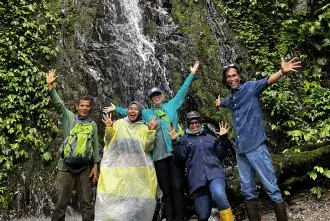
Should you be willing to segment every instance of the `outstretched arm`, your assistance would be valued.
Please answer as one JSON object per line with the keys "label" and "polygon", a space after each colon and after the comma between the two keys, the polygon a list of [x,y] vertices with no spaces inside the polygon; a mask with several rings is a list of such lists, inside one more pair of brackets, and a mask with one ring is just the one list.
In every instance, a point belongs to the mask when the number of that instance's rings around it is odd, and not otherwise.
{"label": "outstretched arm", "polygon": [[277,72],[273,74],[268,78],[267,82],[268,84],[272,84],[276,82],[282,77],[286,74],[290,72],[297,72],[301,67],[301,61],[299,60],[300,59],[296,57],[290,60],[291,61],[286,62],[282,59],[281,65],[281,69]]}
{"label": "outstretched arm", "polygon": [[54,85],[55,81],[57,77],[55,77],[55,70],[51,69],[46,74],[46,81],[49,91],[50,91],[49,94],[51,98],[51,100],[55,108],[55,109],[60,116],[62,122],[65,126],[63,127],[68,128],[70,124],[71,125],[72,121],[71,123],[70,119],[73,119],[73,113],[67,109],[64,103],[59,96],[56,91]]}
{"label": "outstretched arm", "polygon": [[103,112],[106,113],[112,112],[113,111],[117,113],[123,117],[126,117],[128,114],[128,110],[127,108],[119,107],[117,105],[117,107],[113,104],[111,102],[110,106],[106,107],[103,108]]}
{"label": "outstretched arm", "polygon": [[224,99],[221,99],[221,97],[219,94],[218,97],[215,102],[215,104],[216,108],[225,107],[229,106],[228,105],[229,100],[228,97]]}
{"label": "outstretched arm", "polygon": [[200,61],[198,60],[196,60],[194,66],[189,68],[191,69],[190,70],[191,74],[194,74],[195,75],[197,71],[200,64]]}
{"label": "outstretched arm", "polygon": [[194,65],[194,66],[190,68],[190,74],[186,79],[181,87],[173,99],[172,99],[168,102],[171,103],[171,107],[172,106],[177,110],[181,107],[185,100],[187,94],[197,71],[199,66],[200,62],[201,61],[197,60]]}

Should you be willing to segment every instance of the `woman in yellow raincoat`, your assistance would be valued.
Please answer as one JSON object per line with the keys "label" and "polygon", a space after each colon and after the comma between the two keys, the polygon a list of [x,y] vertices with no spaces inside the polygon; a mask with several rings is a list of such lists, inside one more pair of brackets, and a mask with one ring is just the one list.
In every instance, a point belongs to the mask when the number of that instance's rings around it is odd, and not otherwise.
{"label": "woman in yellow raincoat", "polygon": [[104,115],[103,120],[106,125],[104,154],[100,166],[100,175],[97,190],[97,196],[95,206],[95,220],[110,221],[147,221],[152,220],[156,204],[156,197],[157,179],[153,163],[150,157],[150,152],[153,148],[155,136],[156,119],[152,119],[147,127],[142,120],[142,106],[138,101],[133,101],[128,108],[128,117],[115,121],[111,121],[111,114]]}

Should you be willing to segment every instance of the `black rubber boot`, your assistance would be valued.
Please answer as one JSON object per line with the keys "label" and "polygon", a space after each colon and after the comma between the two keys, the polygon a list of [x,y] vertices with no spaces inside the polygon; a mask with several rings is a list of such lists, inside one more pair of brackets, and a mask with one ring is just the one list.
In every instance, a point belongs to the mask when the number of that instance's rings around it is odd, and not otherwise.
{"label": "black rubber boot", "polygon": [[282,202],[278,203],[274,203],[274,210],[276,217],[277,221],[288,221],[288,219],[285,203],[283,200]]}
{"label": "black rubber boot", "polygon": [[261,215],[259,211],[259,209],[258,200],[248,200],[244,201],[245,206],[248,216],[249,221],[261,221]]}

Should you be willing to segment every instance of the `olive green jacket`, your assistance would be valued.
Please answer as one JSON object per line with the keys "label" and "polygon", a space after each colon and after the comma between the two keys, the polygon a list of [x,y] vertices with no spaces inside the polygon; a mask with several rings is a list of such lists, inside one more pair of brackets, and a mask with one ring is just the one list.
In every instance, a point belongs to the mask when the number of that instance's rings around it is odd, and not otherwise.
{"label": "olive green jacket", "polygon": [[[60,116],[60,118],[63,128],[64,138],[65,138],[69,135],[70,129],[75,120],[74,116],[76,115],[71,111],[67,109],[64,103],[61,99],[54,88],[50,92],[50,96],[57,112]],[[101,158],[100,160],[99,150],[100,148],[98,140],[97,126],[95,122],[93,121],[92,120],[93,132],[92,131],[93,150],[92,163],[100,163]],[[58,170],[63,171],[69,171],[67,167],[64,162],[64,158],[60,158],[58,165]]]}

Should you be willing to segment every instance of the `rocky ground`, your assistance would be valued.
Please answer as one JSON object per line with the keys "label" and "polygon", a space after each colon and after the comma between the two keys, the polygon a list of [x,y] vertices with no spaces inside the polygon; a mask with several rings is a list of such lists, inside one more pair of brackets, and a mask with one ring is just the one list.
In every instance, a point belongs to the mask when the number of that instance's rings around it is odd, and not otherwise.
{"label": "rocky ground", "polygon": [[[288,210],[289,220],[296,221],[330,221],[330,190],[326,193],[319,199],[313,196],[311,196],[308,190],[301,192],[296,194],[289,199],[287,199],[287,206]],[[262,221],[276,221],[275,214],[274,216],[272,206],[267,199],[260,201],[261,210],[262,214]],[[244,209],[242,205],[237,205],[234,210],[236,215],[235,220],[238,221],[247,221],[248,219],[244,217]],[[208,221],[217,221],[220,220],[216,217],[211,217]],[[192,217],[189,221],[197,221],[197,219]],[[213,212],[216,213],[216,211]]]}
{"label": "rocky ground", "polygon": [[[326,193],[319,199],[313,196],[311,196],[308,190],[301,192],[296,194],[289,199],[287,199],[288,212],[290,219],[288,220],[297,221],[330,221],[330,190]],[[267,205],[262,208],[262,221],[277,221],[273,212],[271,204],[266,201],[262,201],[260,205]],[[239,220],[245,220],[243,219],[236,219]]]}
{"label": "rocky ground", "polygon": [[[315,197],[310,195],[308,191],[306,191],[297,194],[291,198],[288,202],[288,210],[291,220],[312,221],[330,221],[330,209],[329,205],[330,199],[330,191],[326,192],[320,200]],[[275,218],[269,214],[265,214],[263,221],[264,220],[275,220]]]}
{"label": "rocky ground", "polygon": [[[304,191],[296,194],[287,200],[288,206],[288,213],[291,221],[330,221],[330,190],[323,195],[321,199],[317,199],[316,197],[310,195],[309,191]],[[261,200],[260,204],[262,212],[262,221],[276,221],[272,208],[271,204],[266,200]],[[235,221],[245,221],[248,219],[244,219],[244,208],[240,205],[235,205],[235,212],[236,216]],[[50,219],[48,218],[24,218],[26,219],[14,220],[17,221],[45,221]],[[66,219],[68,221],[77,221],[81,220],[80,216],[71,216]],[[210,217],[209,221],[220,221],[215,215]],[[197,221],[196,217],[191,217],[188,221]],[[214,209],[213,213],[216,214],[217,213]]]}

